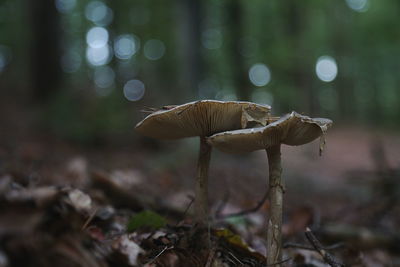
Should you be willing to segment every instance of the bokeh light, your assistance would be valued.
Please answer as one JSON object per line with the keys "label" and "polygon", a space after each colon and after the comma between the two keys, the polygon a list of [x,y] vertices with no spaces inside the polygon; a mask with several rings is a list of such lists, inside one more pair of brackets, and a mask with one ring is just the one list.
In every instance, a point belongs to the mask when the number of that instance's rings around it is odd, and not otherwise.
{"label": "bokeh light", "polygon": [[95,66],[99,66],[107,64],[111,59],[112,57],[110,46],[106,45],[101,47],[96,48],[88,46],[86,52],[86,56],[87,60],[91,65]]}
{"label": "bokeh light", "polygon": [[146,58],[150,60],[157,60],[161,58],[165,53],[166,48],[165,47],[164,43],[161,41],[156,39],[147,40],[144,46],[144,51],[143,51]]}
{"label": "bokeh light", "polygon": [[211,50],[220,48],[222,45],[223,40],[222,37],[221,31],[216,29],[208,29],[208,30],[203,31],[201,41],[202,39],[202,45],[206,48]]}
{"label": "bokeh light", "polygon": [[369,1],[367,0],[346,0],[347,5],[353,10],[359,12],[366,12],[369,8]]}
{"label": "bokeh light", "polygon": [[106,88],[111,86],[114,85],[115,75],[115,74],[112,68],[108,66],[100,66],[102,67],[97,67],[94,72],[93,78],[96,85],[97,86],[101,88]]}
{"label": "bokeh light", "polygon": [[103,66],[95,68],[93,75],[93,79],[96,86],[95,89],[97,95],[101,96],[105,96],[109,95],[112,91],[114,87],[115,83],[115,74],[112,68],[108,66]]}
{"label": "bokeh light", "polygon": [[329,82],[333,81],[336,77],[338,72],[338,68],[335,59],[329,56],[322,56],[318,58],[315,69],[317,76],[320,80],[325,82]]}
{"label": "bokeh light", "polygon": [[266,65],[258,63],[252,66],[249,71],[249,78],[252,84],[259,87],[267,85],[270,81],[271,77],[270,71]]}
{"label": "bokeh light", "polygon": [[112,22],[113,18],[113,12],[106,4],[101,1],[92,1],[87,4],[87,5],[85,9],[85,16],[88,20],[93,22],[95,25],[100,26],[106,26],[110,24]]}
{"label": "bokeh light", "polygon": [[123,35],[117,36],[114,42],[114,48],[115,56],[119,59],[125,60],[126,59],[130,59],[138,50],[140,46],[140,40],[135,36],[130,34],[127,34]]}
{"label": "bokeh light", "polygon": [[106,29],[102,27],[93,27],[87,32],[86,37],[86,41],[89,46],[93,48],[99,48],[105,46],[108,42],[109,35],[107,29]]}
{"label": "bokeh light", "polygon": [[144,97],[145,89],[145,85],[139,80],[130,80],[124,85],[123,90],[124,96],[130,101],[137,101]]}
{"label": "bokeh light", "polygon": [[55,5],[57,10],[61,13],[66,14],[72,11],[76,5],[76,0],[55,0]]}

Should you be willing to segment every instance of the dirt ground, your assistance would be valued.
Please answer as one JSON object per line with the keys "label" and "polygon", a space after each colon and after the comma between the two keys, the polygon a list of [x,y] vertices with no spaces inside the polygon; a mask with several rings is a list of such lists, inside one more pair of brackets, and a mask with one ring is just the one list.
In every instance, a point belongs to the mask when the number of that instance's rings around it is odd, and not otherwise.
{"label": "dirt ground", "polygon": [[[268,200],[262,202],[267,190],[268,167],[265,151],[244,155],[227,155],[214,150],[210,170],[211,231],[193,235],[191,202],[194,194],[193,190],[198,139],[154,143],[133,135],[133,142],[91,146],[73,143],[40,131],[30,131],[28,126],[20,125],[16,128],[4,127],[0,135],[0,266],[133,266],[265,266],[265,221],[267,217]],[[398,133],[372,130],[364,128],[337,126],[326,135],[327,144],[322,156],[318,155],[319,140],[301,147],[283,147],[282,154],[286,187],[284,214],[284,235],[283,266],[329,266],[328,263],[304,236],[305,228],[309,227],[334,258],[348,266],[400,266],[399,242],[400,140]],[[230,216],[230,214],[254,208],[259,204],[256,210],[244,212],[244,216]],[[146,218],[133,228],[139,218]]]}

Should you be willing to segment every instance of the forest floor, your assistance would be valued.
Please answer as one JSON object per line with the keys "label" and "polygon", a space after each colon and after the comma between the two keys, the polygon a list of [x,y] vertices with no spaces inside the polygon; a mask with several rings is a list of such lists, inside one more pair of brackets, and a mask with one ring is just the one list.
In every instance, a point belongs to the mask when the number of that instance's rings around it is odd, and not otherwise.
{"label": "forest floor", "polygon": [[[265,199],[267,188],[266,180],[268,167],[265,153],[259,152],[246,155],[231,156],[214,151],[210,169],[210,196],[211,214],[209,231],[194,232],[192,217],[193,188],[197,153],[195,140],[168,142],[146,145],[139,139],[126,145],[82,146],[48,135],[7,129],[0,134],[0,267],[13,266],[253,266],[265,266],[265,227],[269,202]],[[347,266],[400,266],[400,204],[400,138],[395,133],[366,131],[358,128],[338,127],[327,135],[327,146],[322,157],[318,157],[318,142],[301,147],[285,147],[282,153],[286,186],[283,231],[284,237],[283,266],[330,266],[305,236],[305,229],[309,227],[328,253]]]}

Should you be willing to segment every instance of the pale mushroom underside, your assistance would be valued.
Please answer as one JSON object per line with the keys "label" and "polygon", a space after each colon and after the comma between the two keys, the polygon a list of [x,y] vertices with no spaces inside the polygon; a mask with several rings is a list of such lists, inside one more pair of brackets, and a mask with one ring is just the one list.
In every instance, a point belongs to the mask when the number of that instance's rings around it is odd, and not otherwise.
{"label": "pale mushroom underside", "polygon": [[255,124],[266,125],[269,117],[270,106],[262,105],[249,102],[237,101],[230,101],[202,100],[173,107],[169,109],[156,111],[148,116],[136,125],[136,130],[143,135],[159,139],[175,139],[196,136],[209,136],[215,133],[231,130],[245,128]]}
{"label": "pale mushroom underside", "polygon": [[227,131],[210,136],[207,140],[209,144],[224,152],[231,153],[243,153],[250,152],[271,147],[275,145],[284,144],[294,146],[302,145],[310,142],[323,135],[332,124],[332,120],[321,118],[312,118],[293,112],[284,116],[278,120],[266,126],[262,127],[237,130],[231,131]]}

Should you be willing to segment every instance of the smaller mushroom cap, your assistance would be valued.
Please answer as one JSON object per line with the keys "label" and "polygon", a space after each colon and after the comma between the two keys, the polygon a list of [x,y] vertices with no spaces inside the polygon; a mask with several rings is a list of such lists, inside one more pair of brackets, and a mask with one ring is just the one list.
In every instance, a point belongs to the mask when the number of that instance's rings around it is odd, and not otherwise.
{"label": "smaller mushroom cap", "polygon": [[284,116],[278,120],[264,127],[244,129],[224,132],[215,134],[207,138],[207,142],[211,145],[224,152],[231,153],[245,153],[268,148],[275,145],[284,144],[294,146],[302,145],[310,142],[323,135],[332,124],[332,120],[321,118],[312,118],[293,112]]}
{"label": "smaller mushroom cap", "polygon": [[136,125],[136,130],[144,135],[158,139],[175,139],[196,136],[209,136],[215,133],[243,128],[258,124],[261,125],[266,125],[269,117],[270,106],[266,105],[261,105],[249,102],[237,101],[227,101],[203,100],[176,106],[171,106],[167,109],[163,109],[156,111],[149,115],[143,120]]}

